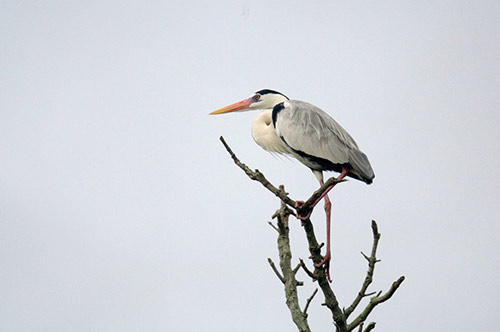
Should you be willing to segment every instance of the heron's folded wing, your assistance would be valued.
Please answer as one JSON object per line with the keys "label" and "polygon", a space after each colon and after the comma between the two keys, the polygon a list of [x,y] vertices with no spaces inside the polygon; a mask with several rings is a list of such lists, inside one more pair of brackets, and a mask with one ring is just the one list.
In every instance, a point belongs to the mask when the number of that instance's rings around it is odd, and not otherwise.
{"label": "heron's folded wing", "polygon": [[291,100],[284,103],[283,107],[276,116],[276,132],[294,150],[303,152],[312,156],[325,159],[337,164],[349,163],[349,150],[353,149],[358,150],[357,146],[355,142],[345,129],[327,114],[316,106],[303,102]]}

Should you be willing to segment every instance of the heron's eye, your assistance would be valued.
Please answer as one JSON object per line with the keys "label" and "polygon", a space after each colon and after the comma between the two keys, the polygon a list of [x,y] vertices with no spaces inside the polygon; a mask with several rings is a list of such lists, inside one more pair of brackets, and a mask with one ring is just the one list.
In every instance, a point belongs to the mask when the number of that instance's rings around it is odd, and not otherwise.
{"label": "heron's eye", "polygon": [[256,101],[260,100],[261,96],[262,95],[257,94],[252,98]]}

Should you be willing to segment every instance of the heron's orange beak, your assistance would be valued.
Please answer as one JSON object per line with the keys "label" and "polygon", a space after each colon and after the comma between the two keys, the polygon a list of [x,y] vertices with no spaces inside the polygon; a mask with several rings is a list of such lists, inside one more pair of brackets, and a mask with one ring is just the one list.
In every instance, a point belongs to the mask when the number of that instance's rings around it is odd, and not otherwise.
{"label": "heron's orange beak", "polygon": [[249,98],[219,109],[209,113],[211,115],[227,113],[246,109],[250,106],[253,102],[252,98]]}

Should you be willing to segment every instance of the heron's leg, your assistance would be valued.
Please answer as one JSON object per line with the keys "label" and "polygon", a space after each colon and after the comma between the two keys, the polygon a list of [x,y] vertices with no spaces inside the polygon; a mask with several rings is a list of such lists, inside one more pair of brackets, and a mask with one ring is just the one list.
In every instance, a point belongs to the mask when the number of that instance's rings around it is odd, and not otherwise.
{"label": "heron's leg", "polygon": [[[330,190],[335,186],[335,184],[328,188],[325,192],[320,198],[320,199],[324,197],[325,202],[324,206],[326,217],[326,228],[327,244],[326,253],[321,262],[315,265],[318,267],[324,266],[326,270],[326,274],[329,281],[331,282],[330,273],[331,247],[331,202],[327,193]],[[346,176],[348,172],[348,168],[343,168],[341,173],[337,179],[338,180],[342,180]],[[320,185],[324,184],[324,180],[320,180]],[[318,200],[314,203],[317,204]]]}
{"label": "heron's leg", "polygon": [[327,244],[326,253],[323,257],[322,261],[315,265],[318,267],[324,266],[326,270],[326,274],[329,281],[331,282],[330,273],[330,268],[329,270],[330,265],[331,255],[331,202],[328,195],[324,195],[324,202],[325,200],[324,206],[326,217],[326,230]]}

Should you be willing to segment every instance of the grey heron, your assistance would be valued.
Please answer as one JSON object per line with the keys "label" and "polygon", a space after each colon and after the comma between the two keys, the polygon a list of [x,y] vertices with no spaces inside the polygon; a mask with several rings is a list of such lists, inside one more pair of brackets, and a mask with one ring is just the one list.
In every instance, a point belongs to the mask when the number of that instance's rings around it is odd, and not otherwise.
{"label": "grey heron", "polygon": [[[275,153],[291,155],[311,169],[321,185],[324,185],[323,171],[334,171],[341,174],[336,178],[340,180],[347,176],[370,184],[374,178],[374,173],[367,157],[359,148],[357,144],[347,131],[324,111],[313,105],[299,100],[291,100],[283,94],[273,90],[265,89],[257,92],[248,98],[212,112],[209,114],[220,114],[239,111],[262,110],[253,120],[251,130],[254,141],[265,150]],[[325,266],[329,280],[329,263],[331,258],[330,235],[331,202],[327,194],[333,185],[312,205],[311,210],[324,196],[327,231],[327,243],[326,254],[317,266]],[[306,216],[298,217],[305,220],[310,214]]]}

